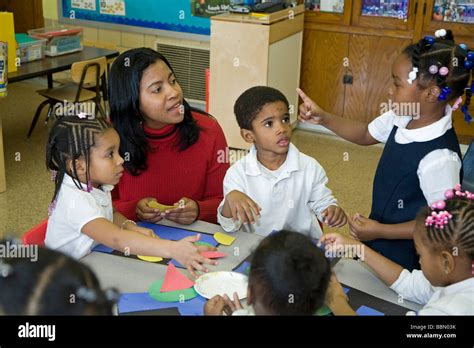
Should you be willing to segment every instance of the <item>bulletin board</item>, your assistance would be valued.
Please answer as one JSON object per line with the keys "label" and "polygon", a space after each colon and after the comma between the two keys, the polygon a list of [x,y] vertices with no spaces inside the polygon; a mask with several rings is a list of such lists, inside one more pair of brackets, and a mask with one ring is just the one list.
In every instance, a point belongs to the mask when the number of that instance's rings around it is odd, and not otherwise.
{"label": "bulletin board", "polygon": [[119,30],[168,36],[180,38],[200,39],[209,40],[210,30],[210,15],[217,14],[228,11],[231,0],[58,0],[59,18],[60,23],[91,26],[107,29]]}

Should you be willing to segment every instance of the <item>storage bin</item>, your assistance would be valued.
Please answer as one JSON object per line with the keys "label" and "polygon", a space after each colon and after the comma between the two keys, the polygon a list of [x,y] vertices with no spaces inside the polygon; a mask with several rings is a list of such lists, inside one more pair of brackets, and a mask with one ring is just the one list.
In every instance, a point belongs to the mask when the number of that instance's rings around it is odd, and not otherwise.
{"label": "storage bin", "polygon": [[83,34],[83,29],[78,27],[72,28],[67,28],[63,26],[59,26],[57,27],[45,28],[29,30],[28,33],[31,37],[47,40],[45,52],[46,56],[57,56],[83,50],[82,40]]}
{"label": "storage bin", "polygon": [[20,62],[23,63],[29,62],[42,59],[45,57],[45,48],[47,40],[45,39],[37,39],[30,37],[26,34],[15,34],[16,41],[18,45],[17,50],[17,57],[20,58]]}

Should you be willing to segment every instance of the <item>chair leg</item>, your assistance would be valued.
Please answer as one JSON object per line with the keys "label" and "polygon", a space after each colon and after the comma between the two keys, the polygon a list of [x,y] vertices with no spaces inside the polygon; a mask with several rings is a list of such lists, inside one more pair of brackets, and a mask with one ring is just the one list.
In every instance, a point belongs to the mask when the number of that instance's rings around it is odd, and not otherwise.
{"label": "chair leg", "polygon": [[31,135],[33,130],[35,127],[40,115],[42,110],[46,104],[50,104],[50,102],[49,100],[45,100],[39,105],[36,111],[28,132],[27,138],[30,138]]}
{"label": "chair leg", "polygon": [[102,115],[105,120],[107,120],[107,116],[104,110],[101,105],[100,100],[99,101],[95,100],[95,103],[97,108]]}
{"label": "chair leg", "polygon": [[47,115],[45,122],[45,127],[46,127],[52,115],[54,110],[55,110],[54,104],[52,103],[50,103],[50,104]]}

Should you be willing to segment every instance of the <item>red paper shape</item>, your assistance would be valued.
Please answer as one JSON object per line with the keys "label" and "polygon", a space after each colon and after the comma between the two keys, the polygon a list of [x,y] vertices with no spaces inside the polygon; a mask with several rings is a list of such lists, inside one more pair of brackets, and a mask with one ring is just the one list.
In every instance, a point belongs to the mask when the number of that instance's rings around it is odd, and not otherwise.
{"label": "red paper shape", "polygon": [[207,258],[212,259],[218,258],[222,258],[227,256],[228,255],[222,252],[216,251],[207,251],[205,252],[201,252],[201,255]]}
{"label": "red paper shape", "polygon": [[193,286],[194,282],[185,277],[182,273],[181,274],[171,262],[168,266],[167,270],[160,292],[166,292],[180,290],[187,289]]}

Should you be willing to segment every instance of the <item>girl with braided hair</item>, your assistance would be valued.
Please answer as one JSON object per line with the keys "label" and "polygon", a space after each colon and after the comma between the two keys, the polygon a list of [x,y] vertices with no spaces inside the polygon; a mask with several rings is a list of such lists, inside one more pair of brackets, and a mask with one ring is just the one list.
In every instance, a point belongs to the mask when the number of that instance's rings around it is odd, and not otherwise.
{"label": "girl with braided hair", "polygon": [[199,235],[185,238],[179,241],[162,240],[155,236],[152,230],[136,226],[135,222],[128,220],[119,212],[115,212],[112,205],[111,192],[122,176],[124,159],[119,154],[120,139],[117,132],[105,120],[97,118],[90,119],[85,115],[62,117],[54,124],[47,143],[46,160],[47,168],[53,172],[55,190],[51,205],[45,243],[47,247],[58,250],[78,260],[88,254],[94,246],[100,243],[117,250],[134,254],[173,258],[185,266],[192,275],[196,275],[193,270],[207,271],[202,263],[215,264],[215,262],[203,257],[199,252],[208,248],[192,244],[199,240]]}
{"label": "girl with braided hair", "polygon": [[[464,44],[456,45],[451,30],[438,30],[435,37],[428,36],[417,43],[407,46],[392,65],[393,84],[389,89],[389,98],[392,109],[378,117],[369,124],[333,115],[326,112],[300,90],[298,90],[303,102],[300,107],[299,121],[321,124],[346,140],[362,145],[386,144],[376,172],[373,185],[372,207],[369,219],[356,212],[349,220],[351,236],[360,240],[384,256],[410,270],[420,267],[413,242],[414,220],[420,208],[441,199],[444,191],[462,181],[462,157],[457,137],[452,124],[452,111],[459,107],[465,94],[465,101],[461,108],[468,123],[471,118],[468,111],[474,83],[469,84],[473,72],[474,54]],[[402,107],[407,104],[414,107]]]}
{"label": "girl with braided hair", "polygon": [[[458,184],[454,190],[450,189],[445,192],[445,200],[436,201],[431,207],[424,207],[417,216],[414,237],[416,249],[420,257],[421,270],[410,271],[380,255],[367,247],[361,248],[359,257],[365,261],[384,282],[400,295],[402,299],[413,301],[425,306],[417,313],[421,315],[474,315],[474,194],[467,191],[463,192]],[[354,314],[340,290],[337,281],[333,280],[328,291],[332,291],[332,302],[327,304],[337,310],[336,314]],[[337,234],[329,234],[322,237],[321,241],[329,253],[338,250],[343,246],[360,244],[360,242]],[[339,290],[339,295],[333,292]]]}

